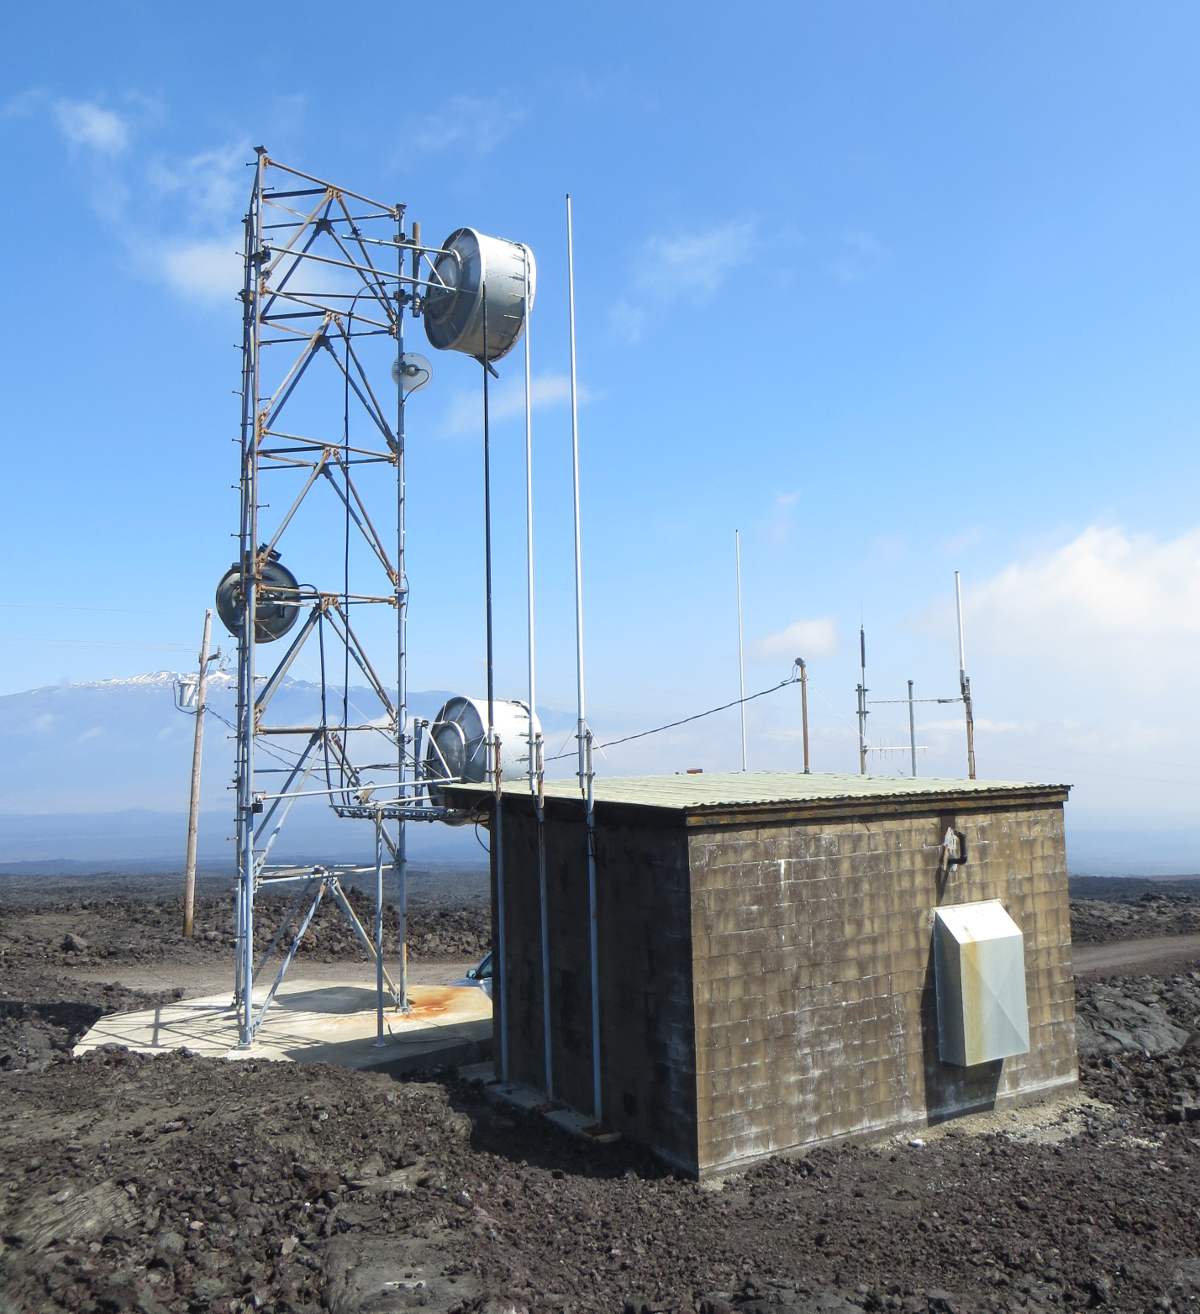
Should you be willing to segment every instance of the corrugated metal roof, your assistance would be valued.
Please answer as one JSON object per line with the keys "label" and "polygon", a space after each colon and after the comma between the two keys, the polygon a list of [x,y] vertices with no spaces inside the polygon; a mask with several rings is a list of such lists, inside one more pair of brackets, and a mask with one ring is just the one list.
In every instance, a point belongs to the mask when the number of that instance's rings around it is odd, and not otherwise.
{"label": "corrugated metal roof", "polygon": [[[979,780],[869,776],[829,773],[774,772],[770,771],[628,777],[596,777],[594,788],[595,802],[688,811],[712,808],[872,799],[882,802],[937,795],[994,796],[1033,791],[1065,791],[1070,787],[1062,784]],[[545,794],[548,798],[577,799],[581,796],[576,779],[545,781]],[[505,784],[505,793],[524,793],[525,780]],[[451,786],[453,791],[470,789],[472,793],[489,793],[488,786]]]}

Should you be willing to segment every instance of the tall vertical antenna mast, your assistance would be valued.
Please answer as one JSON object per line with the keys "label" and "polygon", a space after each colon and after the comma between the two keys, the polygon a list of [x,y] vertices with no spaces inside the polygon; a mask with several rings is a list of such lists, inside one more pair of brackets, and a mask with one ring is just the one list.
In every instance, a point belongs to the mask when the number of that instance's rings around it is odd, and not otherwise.
{"label": "tall vertical antenna mast", "polygon": [[592,1047],[593,1069],[593,1110],[597,1123],[602,1122],[602,1101],[599,988],[598,969],[598,921],[594,816],[594,775],[592,759],[592,739],[585,717],[581,556],[577,403],[577,390],[572,218],[571,199],[568,193],[566,197],[567,219],[570,330],[571,393],[576,585],[579,776],[581,788],[585,792],[589,891]]}
{"label": "tall vertical antenna mast", "polygon": [[747,771],[747,747],[744,666],[742,604],[742,597],[740,559],[740,533],[735,529],[735,547],[737,582],[738,620],[739,669],[740,681],[740,700],[742,751],[742,772]]}
{"label": "tall vertical antenna mast", "polygon": [[910,730],[911,774],[913,778],[917,777],[917,765],[915,735],[915,724],[913,690],[914,681],[908,680],[908,706]]}
{"label": "tall vertical antenna mast", "polygon": [[529,787],[533,797],[537,822],[543,1001],[543,1027],[545,1086],[547,1096],[553,1098],[550,1001],[548,903],[542,777],[542,740],[534,730],[536,713],[534,563],[532,480],[530,313],[530,269],[528,248],[524,248],[524,286],[523,290],[525,330],[524,361],[526,444],[528,672],[529,724]]}
{"label": "tall vertical antenna mast", "polygon": [[571,197],[566,195],[568,255],[570,339],[570,379],[574,508],[577,673],[577,716],[578,772],[581,789],[585,787],[585,704],[580,517],[576,355],[575,310],[573,268],[573,242]]}
{"label": "tall vertical antenna mast", "polygon": [[739,678],[741,689],[741,769],[747,770],[745,763],[745,658],[741,641],[741,535],[736,529],[733,533],[733,553],[737,558],[737,678]]}
{"label": "tall vertical antenna mast", "polygon": [[860,624],[860,658],[861,680],[856,690],[858,705],[857,713],[859,732],[860,774],[866,775],[867,746],[865,732],[866,718],[868,714],[866,695],[868,691],[865,682],[865,626]]}
{"label": "tall vertical antenna mast", "polygon": [[960,571],[955,570],[955,581],[959,650],[960,695],[964,704],[967,740],[968,776],[973,781],[976,777],[974,747],[973,740],[973,716],[969,678],[965,670],[965,650],[963,626]]}

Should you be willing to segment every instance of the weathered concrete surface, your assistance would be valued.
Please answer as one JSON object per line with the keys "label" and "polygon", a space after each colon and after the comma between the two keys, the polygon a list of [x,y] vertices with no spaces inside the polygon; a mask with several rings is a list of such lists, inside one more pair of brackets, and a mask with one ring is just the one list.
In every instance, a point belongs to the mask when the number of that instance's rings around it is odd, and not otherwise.
{"label": "weathered concrete surface", "polygon": [[[691,836],[692,911],[696,1005],[698,1160],[703,1173],[799,1145],[930,1122],[1076,1084],[1072,966],[1062,812],[1058,807],[845,820],[831,823],[704,829]],[[941,1063],[939,1057],[931,921],[935,906],[999,898],[1024,933],[1031,1051],[1023,1056],[968,1069]],[[967,833],[970,862],[940,875],[941,839],[948,825]]]}
{"label": "weathered concrete surface", "polygon": [[[74,1054],[114,1044],[140,1053],[162,1053],[185,1048],[197,1056],[323,1062],[356,1069],[404,1072],[477,1061],[489,1055],[491,1043],[491,1001],[478,987],[410,986],[411,1012],[402,1015],[385,996],[383,1047],[377,1047],[376,992],[359,982],[318,985],[284,980],[252,1046],[244,1050],[237,1049],[237,1021],[229,993],[163,1005],[158,1008],[103,1016],[74,1047]],[[259,1007],[267,991],[255,991]]]}
{"label": "weathered concrete surface", "polygon": [[[1078,1081],[1062,787],[922,781],[920,792],[870,779],[860,798],[823,778],[797,775],[793,799],[773,775],[769,801],[736,795],[723,807],[710,780],[703,806],[668,806],[672,782],[649,786],[650,805],[638,807],[632,782],[615,782],[614,800],[595,805],[603,1121],[700,1177],[730,1170],[762,1156],[815,1143],[919,1125],[1073,1088]],[[974,1068],[954,1068],[939,1059],[932,940],[933,911],[939,905],[999,898],[1024,934],[1031,1052]],[[561,795],[546,798],[547,893],[554,1096],[580,1110],[592,1109],[591,1009],[586,838],[581,802]],[[542,1016],[541,919],[534,810],[530,796],[507,792],[503,808],[510,1080],[545,1089]],[[966,833],[969,861],[962,867],[942,867],[942,838],[949,827]],[[497,1002],[493,1052],[499,1056],[501,1024]]]}

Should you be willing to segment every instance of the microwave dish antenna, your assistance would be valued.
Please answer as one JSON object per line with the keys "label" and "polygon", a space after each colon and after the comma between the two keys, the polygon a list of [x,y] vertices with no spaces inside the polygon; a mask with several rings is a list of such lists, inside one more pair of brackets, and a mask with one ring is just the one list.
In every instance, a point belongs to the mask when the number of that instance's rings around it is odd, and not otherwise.
{"label": "microwave dish antenna", "polygon": [[[486,699],[457,696],[448,700],[429,724],[427,745],[422,764],[422,775],[430,784],[430,795],[439,802],[442,794],[433,782],[449,779],[481,784],[487,780],[487,738],[488,708]],[[535,712],[531,718],[528,704],[522,701],[495,699],[493,705],[493,725],[500,747],[501,779],[518,780],[529,776],[529,744],[541,738],[542,729]],[[444,818],[450,825],[465,820],[451,816]]]}
{"label": "microwave dish antenna", "polygon": [[419,354],[405,352],[402,360],[394,361],[391,368],[392,381],[401,387],[405,396],[409,396],[426,388],[432,379],[432,366],[427,358]]}
{"label": "microwave dish antenna", "polygon": [[487,288],[487,362],[499,360],[509,352],[524,332],[526,303],[524,281],[527,260],[530,280],[528,306],[532,310],[536,285],[536,266],[532,252],[521,244],[485,235],[472,228],[459,228],[447,238],[435,259],[423,310],[426,335],[431,345],[440,350],[454,350],[483,360],[485,344],[482,289]]}
{"label": "microwave dish antenna", "polygon": [[[280,561],[278,553],[259,548],[258,576],[255,600],[255,643],[270,643],[284,636],[294,625],[299,614],[299,586],[295,577]],[[214,602],[220,619],[231,635],[237,637],[241,631],[246,603],[243,590],[243,567],[236,561],[219,581]]]}

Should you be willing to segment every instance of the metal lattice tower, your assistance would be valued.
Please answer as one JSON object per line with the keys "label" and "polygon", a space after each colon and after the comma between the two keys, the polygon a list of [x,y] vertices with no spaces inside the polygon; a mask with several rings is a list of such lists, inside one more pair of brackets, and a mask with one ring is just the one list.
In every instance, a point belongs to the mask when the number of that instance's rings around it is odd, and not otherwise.
{"label": "metal lattice tower", "polygon": [[[404,311],[419,315],[431,289],[443,286],[434,266],[440,254],[405,232],[405,206],[378,202],[281,164],[259,147],[245,229],[239,557],[218,590],[218,608],[239,641],[236,740],[237,952],[235,983],[240,1045],[249,1045],[322,898],[330,895],[344,912],[375,962],[380,1039],[385,985],[397,1007],[407,1008],[405,933],[407,821],[444,819],[448,812],[432,802],[418,767],[420,748],[410,732],[406,687],[405,460]],[[298,798],[325,798],[340,817],[369,820],[375,827],[376,914],[372,935],[356,918],[339,879],[355,869],[272,865],[271,849]],[[324,496],[325,523],[344,530],[338,578],[300,584],[281,561],[300,508]],[[272,723],[272,700],[304,648],[315,649],[321,672],[321,714],[302,725]],[[296,890],[292,908],[274,942],[256,966],[253,935],[255,896],[266,889]],[[359,636],[380,626],[359,624],[367,611],[393,612],[397,684],[394,698],[380,674],[392,661],[373,660]],[[385,970],[382,949],[384,865],[393,866],[399,891],[400,953],[398,980]],[[383,709],[382,717],[363,717],[348,699],[350,669],[363,678]],[[254,1004],[253,984],[295,926],[265,1001]],[[266,644],[287,635],[280,657]],[[341,665],[340,699],[330,674]]]}

